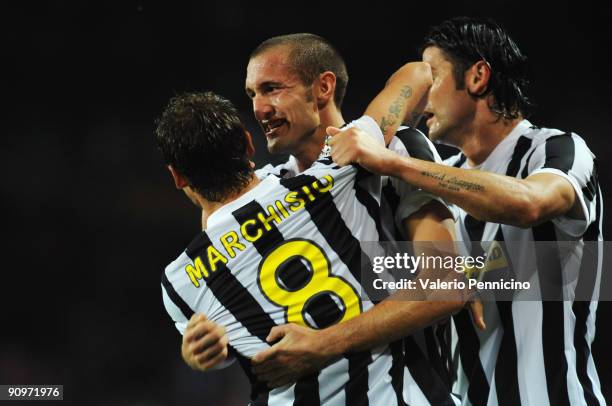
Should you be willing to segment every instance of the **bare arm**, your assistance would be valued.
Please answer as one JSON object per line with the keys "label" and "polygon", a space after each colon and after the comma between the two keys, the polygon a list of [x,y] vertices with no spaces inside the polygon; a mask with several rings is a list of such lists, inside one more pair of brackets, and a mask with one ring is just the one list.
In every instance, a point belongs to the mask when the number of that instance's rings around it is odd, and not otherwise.
{"label": "bare arm", "polygon": [[448,202],[456,204],[477,219],[522,227],[529,227],[564,214],[574,218],[585,218],[574,190],[569,181],[558,175],[547,173],[538,173],[522,179],[482,171],[462,169],[408,157],[402,157],[373,142],[361,134],[351,134],[347,137],[341,134],[330,141],[332,148],[332,158],[339,164],[357,163],[373,172],[396,177],[426,191],[444,198]]}
{"label": "bare arm", "polygon": [[367,107],[365,114],[371,117],[378,123],[385,138],[385,144],[389,144],[397,129],[403,123],[414,123],[422,113],[426,103],[428,91],[432,84],[431,68],[428,64],[421,62],[410,62],[401,67],[390,77],[385,86]]}
{"label": "bare arm", "polygon": [[532,226],[564,214],[579,218],[583,214],[574,190],[568,181],[560,176],[548,173],[535,174],[524,179],[520,179],[488,172],[462,169],[410,158],[392,159],[388,164],[389,172],[414,185],[458,205],[475,218],[481,220],[524,227]]}
{"label": "bare arm", "polygon": [[[344,323],[332,326],[322,331],[322,341],[331,344],[326,351],[338,356],[344,353],[364,350],[392,342],[432,324],[460,310],[464,305],[468,297],[467,292],[450,290],[443,292],[444,296],[435,297],[437,292],[421,292],[425,296],[415,297],[420,292],[410,291],[399,291],[363,314]],[[447,208],[437,201],[432,201],[404,220],[403,225],[405,233],[412,242],[416,252],[431,256],[454,253],[454,222]],[[439,270],[421,269],[420,278],[433,277],[441,277]],[[433,247],[432,241],[441,242],[440,246],[444,253]],[[445,274],[442,278],[458,276]],[[424,300],[432,295],[435,300]]]}

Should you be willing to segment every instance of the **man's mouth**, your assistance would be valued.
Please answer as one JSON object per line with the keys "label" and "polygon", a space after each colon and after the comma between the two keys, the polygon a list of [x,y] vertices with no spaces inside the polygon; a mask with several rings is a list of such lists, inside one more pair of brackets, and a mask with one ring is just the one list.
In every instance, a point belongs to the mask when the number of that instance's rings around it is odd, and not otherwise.
{"label": "man's mouth", "polygon": [[285,119],[280,118],[278,119],[264,120],[260,120],[260,123],[264,132],[267,136],[273,135],[276,129],[277,129],[281,126],[286,123]]}

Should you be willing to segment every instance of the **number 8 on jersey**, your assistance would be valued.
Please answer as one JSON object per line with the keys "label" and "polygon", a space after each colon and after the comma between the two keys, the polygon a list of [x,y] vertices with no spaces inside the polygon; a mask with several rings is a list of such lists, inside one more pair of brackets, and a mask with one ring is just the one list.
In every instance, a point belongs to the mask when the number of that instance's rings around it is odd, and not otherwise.
{"label": "number 8 on jersey", "polygon": [[[331,273],[330,263],[323,251],[317,244],[312,241],[300,239],[293,239],[284,242],[269,253],[261,262],[259,268],[259,284],[263,293],[273,304],[285,308],[287,322],[298,324],[312,328],[322,328],[327,326],[314,325],[306,316],[307,310],[311,304],[323,295],[328,295],[340,309],[338,316],[332,324],[348,320],[361,313],[361,301],[355,289],[344,279]],[[302,271],[301,281],[295,282],[296,277],[296,264],[302,269],[306,268],[308,273],[305,278]],[[289,274],[289,278],[282,278],[282,273]]]}

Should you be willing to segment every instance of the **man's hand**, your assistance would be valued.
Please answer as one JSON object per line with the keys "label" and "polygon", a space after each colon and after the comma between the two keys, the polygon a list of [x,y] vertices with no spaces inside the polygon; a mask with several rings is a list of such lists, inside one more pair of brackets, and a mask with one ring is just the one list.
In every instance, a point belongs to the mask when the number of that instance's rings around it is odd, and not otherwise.
{"label": "man's hand", "polygon": [[468,308],[474,323],[482,332],[486,329],[486,325],[484,321],[484,309],[483,304],[480,298],[476,297],[468,302],[465,306]]}
{"label": "man's hand", "polygon": [[331,154],[333,161],[342,166],[354,163],[359,165],[372,172],[383,175],[387,174],[389,164],[394,158],[395,154],[382,145],[378,143],[372,137],[362,130],[354,127],[348,129],[343,131],[334,127],[328,127],[327,132],[332,138],[328,141],[331,148]]}
{"label": "man's hand", "polygon": [[332,360],[331,354],[325,352],[324,343],[320,336],[320,332],[304,327],[292,324],[273,327],[266,340],[270,343],[280,340],[269,348],[258,353],[252,358],[253,371],[261,381],[267,382],[268,387],[274,388],[286,385],[294,382],[299,378],[321,369]]}
{"label": "man's hand", "polygon": [[225,328],[209,320],[202,314],[194,314],[189,321],[183,336],[181,351],[183,359],[193,370],[206,371],[218,365],[226,359],[228,355],[228,339],[225,333]]}

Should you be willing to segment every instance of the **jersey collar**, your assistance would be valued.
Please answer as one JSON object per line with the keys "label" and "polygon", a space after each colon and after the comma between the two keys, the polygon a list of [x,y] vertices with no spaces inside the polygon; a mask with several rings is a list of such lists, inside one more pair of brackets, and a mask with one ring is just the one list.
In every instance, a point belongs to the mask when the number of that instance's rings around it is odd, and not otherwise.
{"label": "jersey collar", "polygon": [[239,208],[256,199],[257,196],[261,196],[266,193],[263,192],[279,182],[279,178],[275,176],[269,176],[264,179],[256,186],[236,199],[222,206],[211,214],[207,219],[207,225],[206,229],[209,229],[225,221],[226,221],[227,216],[232,216],[232,213]]}
{"label": "jersey collar", "polygon": [[491,171],[495,169],[494,166],[504,164],[504,158],[508,155],[508,150],[512,150],[518,138],[530,131],[532,124],[526,119],[522,119],[511,131],[494,149],[482,163],[472,169],[479,169]]}

